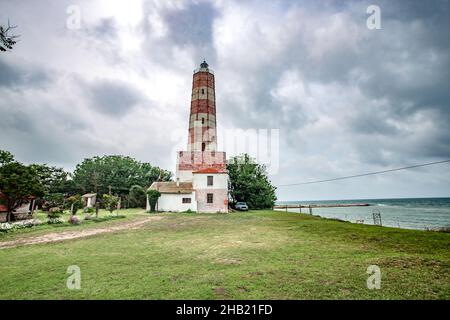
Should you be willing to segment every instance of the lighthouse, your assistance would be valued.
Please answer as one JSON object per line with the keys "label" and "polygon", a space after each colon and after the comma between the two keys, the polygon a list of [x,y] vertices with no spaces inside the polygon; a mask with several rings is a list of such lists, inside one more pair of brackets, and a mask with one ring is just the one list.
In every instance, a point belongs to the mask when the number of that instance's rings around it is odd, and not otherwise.
{"label": "lighthouse", "polygon": [[176,182],[154,182],[150,188],[160,191],[161,196],[158,200],[157,207],[159,211],[169,211],[176,212],[189,210],[199,212],[228,212],[228,174],[226,168],[226,153],[217,150],[217,146],[215,78],[214,73],[206,61],[202,61],[199,68],[194,70],[193,74],[188,133],[188,142],[186,151],[177,151]]}
{"label": "lighthouse", "polygon": [[179,151],[177,157],[177,170],[176,176],[181,181],[192,181],[194,172],[207,169],[219,172],[226,172],[226,156],[225,152],[217,151],[217,130],[215,83],[215,77],[213,71],[204,60],[198,68],[194,70],[193,75],[189,122],[187,151]]}
{"label": "lighthouse", "polygon": [[204,60],[198,69],[194,70],[192,85],[192,89],[189,124],[189,134],[188,151],[216,151],[217,145],[216,138],[217,134],[216,127],[216,113],[215,90],[215,81],[213,71],[209,69],[209,65]]}

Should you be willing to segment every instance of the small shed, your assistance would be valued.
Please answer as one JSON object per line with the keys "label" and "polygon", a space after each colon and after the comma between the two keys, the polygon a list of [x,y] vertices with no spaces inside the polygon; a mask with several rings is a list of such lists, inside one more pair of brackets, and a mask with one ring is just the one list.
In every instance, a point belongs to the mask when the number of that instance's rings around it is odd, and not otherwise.
{"label": "small shed", "polygon": [[[192,182],[178,182],[155,182],[151,185],[149,189],[157,190],[161,193],[161,197],[157,200],[157,206],[156,210],[161,211],[180,212],[189,210],[193,211],[197,211],[197,203],[195,199],[195,192],[193,188]],[[150,206],[148,196],[147,197],[147,204],[146,208],[149,212]]]}
{"label": "small shed", "polygon": [[[33,215],[36,205],[36,197],[32,196],[31,195],[28,199],[29,201],[25,203],[21,206],[13,211],[16,220],[19,220],[31,218],[31,215]],[[7,216],[8,208],[6,204],[6,197],[0,191],[0,222],[2,221],[6,221]]]}
{"label": "small shed", "polygon": [[94,207],[96,202],[96,198],[97,194],[95,193],[87,193],[82,196],[83,203],[85,208],[89,208]]}

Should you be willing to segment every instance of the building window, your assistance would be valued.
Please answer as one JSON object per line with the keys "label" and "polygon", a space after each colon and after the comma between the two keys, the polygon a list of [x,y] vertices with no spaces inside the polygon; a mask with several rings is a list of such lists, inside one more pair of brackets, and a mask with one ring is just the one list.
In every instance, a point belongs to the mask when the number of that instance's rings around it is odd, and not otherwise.
{"label": "building window", "polygon": [[182,202],[183,204],[187,204],[191,203],[191,198],[182,198]]}
{"label": "building window", "polygon": [[204,89],[201,89],[201,94],[204,95],[205,91],[204,93]]}
{"label": "building window", "polygon": [[213,203],[213,194],[212,193],[208,193],[207,196],[207,203]]}
{"label": "building window", "polygon": [[206,147],[206,144],[204,143],[202,143],[202,151],[205,151]]}
{"label": "building window", "polygon": [[213,186],[213,176],[207,176],[207,186]]}
{"label": "building window", "polygon": [[202,124],[204,124],[204,118],[202,118]]}

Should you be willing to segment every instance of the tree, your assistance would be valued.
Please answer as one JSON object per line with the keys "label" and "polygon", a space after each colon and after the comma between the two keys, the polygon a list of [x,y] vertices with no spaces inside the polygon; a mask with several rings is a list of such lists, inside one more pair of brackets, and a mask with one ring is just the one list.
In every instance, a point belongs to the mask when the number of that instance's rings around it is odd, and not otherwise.
{"label": "tree", "polygon": [[155,212],[156,204],[158,200],[158,199],[161,195],[161,194],[158,190],[152,189],[148,189],[147,192],[148,200],[149,198],[150,210],[151,212]]}
{"label": "tree", "polygon": [[266,167],[257,163],[247,154],[242,155],[231,158],[227,165],[229,177],[229,184],[230,202],[234,203],[239,202],[246,202],[251,209],[260,209],[273,207],[276,197],[275,190],[277,189],[271,183],[267,175]]}
{"label": "tree", "polygon": [[128,156],[112,155],[108,156],[96,157],[84,159],[83,162],[77,165],[73,175],[73,182],[77,190],[84,193],[89,192],[94,192],[102,194],[110,193],[110,189],[120,195],[127,195],[132,185],[139,185],[144,187],[148,187],[155,181],[171,181],[171,172],[152,166],[148,163],[142,163]]}
{"label": "tree", "polygon": [[31,166],[35,171],[44,188],[46,195],[54,193],[61,193],[65,195],[71,195],[76,194],[71,177],[71,173],[67,172],[62,168],[51,166],[44,164],[32,164]]}
{"label": "tree", "polygon": [[73,215],[75,215],[79,209],[80,209],[83,207],[83,203],[82,199],[80,195],[73,195],[67,199],[67,204],[70,209],[70,213]]}
{"label": "tree", "polygon": [[42,196],[44,192],[43,186],[37,177],[35,172],[32,167],[23,165],[23,164],[16,162],[11,162],[0,166],[0,190],[3,195],[3,201],[8,208],[7,217],[7,221],[10,222],[13,217],[12,212],[28,202],[32,196]]}
{"label": "tree", "polygon": [[0,25],[0,51],[4,51],[11,50],[13,47],[17,42],[16,40],[19,36],[15,35],[11,35],[7,34],[13,29],[17,27],[18,26],[11,26],[8,20],[8,25],[7,27],[3,26]]}
{"label": "tree", "polygon": [[[60,193],[50,193],[44,195],[43,198],[42,208],[44,211],[48,211],[52,208],[57,207],[61,208],[63,211],[65,202],[64,194]],[[44,194],[45,192],[45,187],[44,189]]]}
{"label": "tree", "polygon": [[106,194],[104,194],[103,197],[103,203],[105,207],[106,210],[110,211],[110,213],[117,209],[117,206],[119,202],[119,197],[117,196]]}
{"label": "tree", "polygon": [[10,163],[14,161],[14,157],[9,151],[1,150],[0,151],[0,166],[1,166],[5,164]]}
{"label": "tree", "polygon": [[130,188],[129,195],[130,207],[132,207],[137,208],[135,207],[141,208],[145,207],[146,199],[146,193],[143,187],[142,187],[138,185],[135,185]]}

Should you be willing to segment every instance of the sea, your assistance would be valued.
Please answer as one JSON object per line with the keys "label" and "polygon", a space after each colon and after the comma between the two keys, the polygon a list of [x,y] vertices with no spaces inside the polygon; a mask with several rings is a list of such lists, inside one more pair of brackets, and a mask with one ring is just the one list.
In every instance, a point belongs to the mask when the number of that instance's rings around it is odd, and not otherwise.
{"label": "sea", "polygon": [[[383,226],[420,230],[435,229],[450,227],[450,197],[444,198],[411,198],[389,199],[363,199],[341,200],[309,201],[279,201],[275,204],[280,205],[288,204],[292,205],[299,204],[305,205],[330,204],[347,204],[366,203],[370,206],[349,207],[317,208],[312,208],[312,214],[327,218],[334,218],[356,223],[357,222],[367,224],[374,224],[374,213],[380,213],[381,218],[381,222]],[[309,213],[309,208],[302,208],[302,213]],[[299,209],[287,209],[291,212],[299,212]]]}

